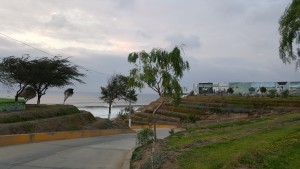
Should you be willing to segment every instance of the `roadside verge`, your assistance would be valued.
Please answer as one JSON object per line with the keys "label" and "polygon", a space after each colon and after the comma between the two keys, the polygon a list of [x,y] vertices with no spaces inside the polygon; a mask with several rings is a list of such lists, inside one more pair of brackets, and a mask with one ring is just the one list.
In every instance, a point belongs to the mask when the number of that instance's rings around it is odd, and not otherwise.
{"label": "roadside verge", "polygon": [[122,134],[129,133],[133,133],[136,131],[129,129],[104,129],[102,130],[89,130],[73,131],[55,132],[35,133],[25,134],[5,135],[1,135],[0,138],[0,146],[5,146],[9,145],[22,144],[38,142],[47,141],[59,140],[68,139],[82,138],[99,136],[108,135]]}

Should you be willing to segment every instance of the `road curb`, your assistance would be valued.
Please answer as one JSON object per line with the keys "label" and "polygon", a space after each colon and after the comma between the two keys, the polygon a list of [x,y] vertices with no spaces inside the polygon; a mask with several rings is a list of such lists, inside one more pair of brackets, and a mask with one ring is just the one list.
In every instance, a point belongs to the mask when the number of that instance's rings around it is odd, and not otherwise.
{"label": "road curb", "polygon": [[18,144],[22,144],[38,142],[46,141],[61,140],[68,139],[83,138],[99,136],[110,135],[120,134],[131,133],[135,133],[135,131],[130,129],[104,129],[102,130],[87,130],[73,131],[55,132],[35,133],[25,134],[5,135],[1,135],[0,138],[0,146],[5,146]]}

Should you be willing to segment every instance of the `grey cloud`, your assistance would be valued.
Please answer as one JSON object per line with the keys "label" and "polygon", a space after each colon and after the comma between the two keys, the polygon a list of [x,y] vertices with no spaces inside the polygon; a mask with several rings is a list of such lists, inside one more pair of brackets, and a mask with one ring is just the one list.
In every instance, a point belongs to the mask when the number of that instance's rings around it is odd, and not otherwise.
{"label": "grey cloud", "polygon": [[165,38],[169,42],[170,46],[171,47],[183,45],[187,48],[190,49],[199,48],[201,46],[200,39],[199,37],[195,35],[185,36],[181,34],[174,34],[176,35],[171,35]]}
{"label": "grey cloud", "polygon": [[54,13],[53,15],[52,13],[50,20],[46,25],[47,26],[54,27],[55,29],[59,28],[63,28],[68,27],[70,29],[74,28],[71,23],[67,20],[64,14],[60,13]]}

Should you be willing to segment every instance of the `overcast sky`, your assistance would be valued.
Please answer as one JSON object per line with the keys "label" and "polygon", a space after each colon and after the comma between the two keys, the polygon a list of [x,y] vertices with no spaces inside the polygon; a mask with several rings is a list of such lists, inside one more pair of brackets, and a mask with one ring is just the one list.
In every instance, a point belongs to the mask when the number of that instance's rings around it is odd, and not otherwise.
{"label": "overcast sky", "polygon": [[75,90],[98,92],[100,87],[105,85],[108,77],[115,73],[127,74],[132,65],[127,62],[127,55],[132,52],[144,50],[148,52],[153,48],[159,47],[168,50],[177,45],[185,44],[183,58],[189,61],[191,69],[184,76],[181,83],[191,91],[193,83],[202,82],[256,81],[299,81],[299,72],[295,72],[295,65],[284,65],[279,58],[278,49],[279,43],[278,20],[291,0],[148,0],[21,0],[0,0],[0,7],[0,58],[13,55],[18,57],[28,53],[33,57],[51,56],[10,39],[4,35],[9,36],[53,55],[60,55],[66,57],[71,56],[70,61],[88,69],[85,85],[76,85]]}

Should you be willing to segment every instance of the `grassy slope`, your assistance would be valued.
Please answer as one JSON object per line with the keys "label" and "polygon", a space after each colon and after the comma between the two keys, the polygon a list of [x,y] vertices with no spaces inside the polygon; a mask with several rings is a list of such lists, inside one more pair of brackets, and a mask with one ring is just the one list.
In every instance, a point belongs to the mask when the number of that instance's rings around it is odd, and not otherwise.
{"label": "grassy slope", "polygon": [[96,126],[92,126],[94,122],[97,122],[96,118],[89,112],[79,111],[75,106],[69,105],[42,105],[38,106],[34,105],[27,105],[26,110],[20,111],[8,112],[4,112],[0,113],[0,135],[16,134],[31,133],[43,132],[58,131],[63,131],[78,130],[88,128],[97,128],[101,125],[96,124]]}
{"label": "grassy slope", "polygon": [[300,153],[300,114],[288,114],[284,115],[279,115],[268,117],[218,124],[202,125],[173,135],[167,139],[167,145],[170,150],[179,152],[179,156],[177,160],[177,164],[179,168],[188,168],[192,169],[199,168],[255,168],[299,168],[300,166]]}

